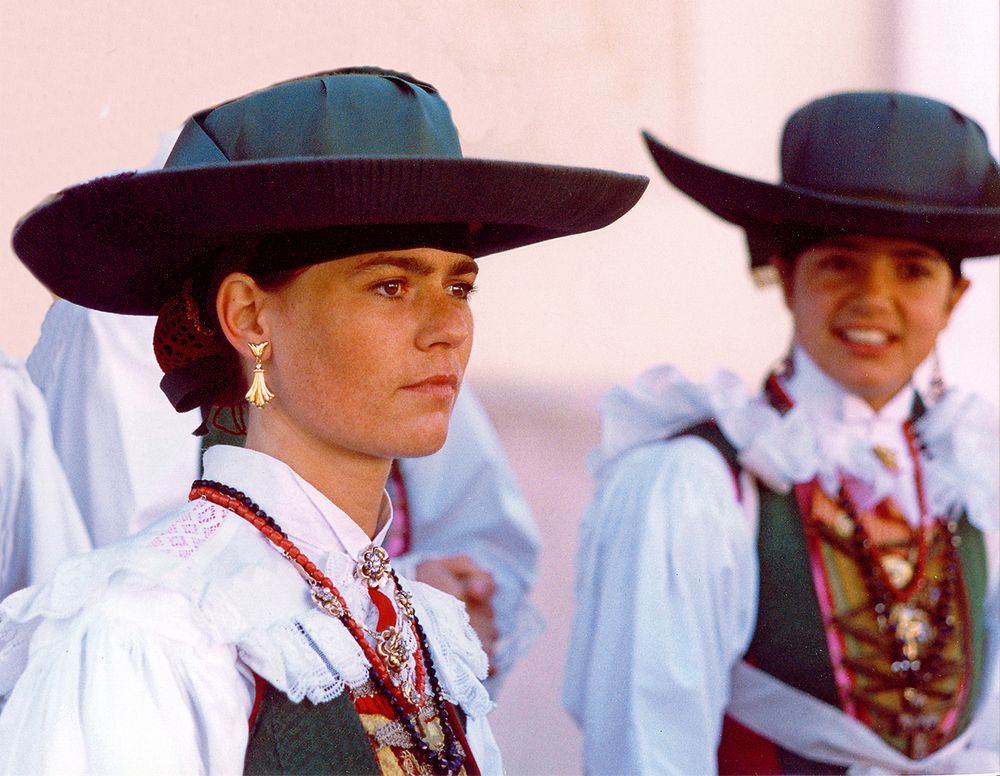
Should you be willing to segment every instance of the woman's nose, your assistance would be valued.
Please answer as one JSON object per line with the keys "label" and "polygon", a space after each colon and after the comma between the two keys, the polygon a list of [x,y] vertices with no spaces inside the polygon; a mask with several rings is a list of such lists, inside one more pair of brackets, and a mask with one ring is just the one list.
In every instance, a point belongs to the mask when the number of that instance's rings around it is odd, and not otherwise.
{"label": "woman's nose", "polygon": [[441,296],[435,295],[434,299],[428,301],[425,306],[424,317],[418,336],[418,347],[424,350],[439,344],[455,349],[464,344],[472,334],[472,315],[467,305],[448,294],[442,292]]}

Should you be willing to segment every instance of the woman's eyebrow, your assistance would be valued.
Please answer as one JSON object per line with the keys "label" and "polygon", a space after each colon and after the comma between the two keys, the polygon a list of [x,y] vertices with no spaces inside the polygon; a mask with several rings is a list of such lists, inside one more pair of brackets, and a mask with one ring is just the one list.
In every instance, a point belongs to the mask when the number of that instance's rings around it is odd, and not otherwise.
{"label": "woman's eyebrow", "polygon": [[391,256],[379,254],[359,262],[352,270],[352,274],[360,273],[373,268],[384,267],[392,267],[420,275],[430,275],[434,268],[427,262],[415,257],[405,256]]}
{"label": "woman's eyebrow", "polygon": [[920,247],[913,247],[894,251],[895,258],[900,259],[919,259],[931,261],[939,260],[940,261],[945,261],[944,257],[937,252]]}
{"label": "woman's eyebrow", "polygon": [[[427,276],[435,273],[435,267],[432,263],[417,257],[377,255],[360,262],[351,270],[351,274],[358,274],[371,269],[381,267],[391,267],[422,276]],[[478,273],[479,268],[476,262],[470,259],[464,258],[453,262],[447,271],[449,275],[458,275],[472,273]]]}
{"label": "woman's eyebrow", "polygon": [[478,274],[479,270],[479,267],[476,261],[466,258],[458,260],[451,265],[449,272],[450,275]]}

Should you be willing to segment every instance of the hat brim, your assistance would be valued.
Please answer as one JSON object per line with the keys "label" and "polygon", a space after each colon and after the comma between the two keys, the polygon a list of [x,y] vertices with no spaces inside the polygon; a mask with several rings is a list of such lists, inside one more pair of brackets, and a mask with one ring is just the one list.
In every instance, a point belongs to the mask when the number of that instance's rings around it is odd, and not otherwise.
{"label": "hat brim", "polygon": [[637,202],[649,181],[646,177],[595,169],[478,159],[378,158],[314,158],[169,169],[100,178],[66,189],[35,208],[16,224],[12,247],[31,272],[56,295],[95,309],[128,314],[154,314],[179,285],[181,271],[191,258],[238,235],[314,229],[344,225],[468,223],[472,226],[472,253],[478,257],[558,237],[594,230],[614,222]]}
{"label": "hat brim", "polygon": [[648,132],[643,132],[643,137],[656,164],[672,184],[720,217],[746,229],[751,247],[751,267],[768,264],[772,247],[778,244],[770,238],[790,226],[909,239],[933,244],[956,258],[987,256],[1000,252],[1000,207],[942,207],[832,194],[783,183],[773,184],[729,173],[694,160],[668,147]]}

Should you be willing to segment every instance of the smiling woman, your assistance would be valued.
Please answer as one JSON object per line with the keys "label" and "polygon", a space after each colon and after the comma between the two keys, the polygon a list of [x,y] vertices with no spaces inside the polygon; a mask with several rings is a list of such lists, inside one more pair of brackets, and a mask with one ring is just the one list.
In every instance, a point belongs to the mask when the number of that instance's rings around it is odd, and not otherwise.
{"label": "smiling woman", "polygon": [[[962,773],[999,771],[996,674],[1000,631],[997,556],[998,437],[994,412],[984,401],[936,381],[922,393],[913,372],[929,356],[966,288],[959,262],[1000,252],[1000,168],[981,128],[954,108],[917,95],[873,92],[833,94],[800,107],[786,122],[781,145],[782,181],[775,184],[745,178],[690,159],[646,136],[652,155],[670,182],[713,212],[745,229],[752,269],[778,269],[795,328],[789,354],[772,372],[759,395],[749,395],[730,372],[696,386],[668,367],[653,368],[631,389],[617,389],[603,404],[604,437],[597,463],[598,488],[585,519],[579,559],[579,593],[565,701],[585,732],[588,773]],[[609,736],[626,744],[608,748]]]}
{"label": "smiling woman", "polygon": [[395,574],[381,545],[393,515],[384,488],[393,457],[431,454],[443,444],[472,343],[471,294],[481,255],[605,226],[627,211],[643,193],[645,178],[605,171],[463,158],[447,106],[433,87],[404,73],[357,67],[285,82],[194,115],[187,123],[162,171],[101,179],[62,191],[24,218],[13,236],[18,255],[49,288],[73,302],[114,312],[159,313],[153,348],[165,373],[162,387],[178,411],[201,407],[208,426],[220,426],[223,409],[247,432],[246,446],[210,448],[189,505],[127,540],[62,564],[48,584],[23,590],[0,603],[0,695],[10,695],[0,717],[0,772],[238,773],[501,773],[502,765],[485,716],[492,705],[482,684],[488,664],[461,605],[449,596]]}
{"label": "smiling woman", "polygon": [[825,239],[806,248],[793,260],[776,258],[786,302],[793,316],[795,339],[825,373],[878,411],[909,382],[918,366],[927,358],[969,284],[935,247],[914,241],[862,235],[848,235]]}

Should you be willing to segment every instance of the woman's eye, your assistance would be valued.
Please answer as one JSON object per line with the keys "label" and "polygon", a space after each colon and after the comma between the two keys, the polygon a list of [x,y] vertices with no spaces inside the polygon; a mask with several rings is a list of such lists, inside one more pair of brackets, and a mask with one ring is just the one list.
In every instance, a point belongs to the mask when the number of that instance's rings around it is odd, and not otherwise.
{"label": "woman's eye", "polygon": [[458,299],[467,299],[470,295],[474,293],[476,289],[474,285],[475,284],[462,282],[463,283],[452,283],[447,286],[447,292],[452,296]]}
{"label": "woman's eye", "polygon": [[901,276],[905,279],[919,279],[932,276],[933,272],[931,268],[923,262],[908,262],[903,264],[900,270]]}
{"label": "woman's eye", "polygon": [[838,254],[826,256],[820,263],[821,268],[832,271],[838,272],[845,271],[851,268],[852,264],[851,259],[846,256]]}
{"label": "woman's eye", "polygon": [[388,280],[378,283],[374,288],[376,293],[388,298],[398,298],[402,296],[405,289],[404,284],[401,280]]}

